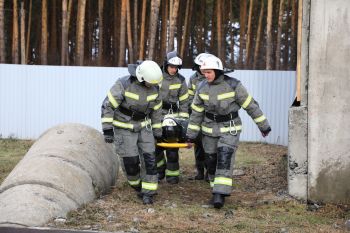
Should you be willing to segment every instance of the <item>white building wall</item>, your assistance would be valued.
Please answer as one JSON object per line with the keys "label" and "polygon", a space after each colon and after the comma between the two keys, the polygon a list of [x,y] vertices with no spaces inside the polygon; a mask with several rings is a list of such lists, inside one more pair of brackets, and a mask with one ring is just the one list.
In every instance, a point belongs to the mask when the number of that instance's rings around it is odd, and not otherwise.
{"label": "white building wall", "polygon": [[[117,78],[128,74],[127,68],[99,67],[53,66],[33,66],[0,64],[0,135],[4,138],[13,137],[23,139],[36,139],[47,129],[59,123],[71,122],[85,124],[101,130],[100,117],[100,106],[107,92]],[[241,80],[251,94],[259,103],[263,111],[269,120],[272,127],[272,132],[267,138],[263,138],[252,120],[244,111],[240,110],[243,123],[243,132],[241,136],[241,141],[263,142],[282,145],[288,145],[288,110],[295,97],[295,71],[243,71],[237,70],[229,75]],[[193,72],[189,69],[183,69],[179,72],[188,79]]]}

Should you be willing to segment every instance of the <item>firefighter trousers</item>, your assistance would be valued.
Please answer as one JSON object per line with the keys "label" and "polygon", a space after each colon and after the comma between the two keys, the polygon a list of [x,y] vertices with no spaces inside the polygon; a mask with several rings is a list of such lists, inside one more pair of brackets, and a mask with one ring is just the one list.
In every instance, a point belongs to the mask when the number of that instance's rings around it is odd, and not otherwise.
{"label": "firefighter trousers", "polygon": [[239,132],[235,135],[229,134],[229,133],[214,137],[203,135],[202,141],[205,154],[205,161],[207,168],[210,184],[212,189],[212,193],[216,193],[221,194],[228,196],[230,195],[232,191],[233,181],[232,177],[234,164],[235,160],[235,155],[238,145],[240,134]]}
{"label": "firefighter trousers", "polygon": [[[160,180],[164,178],[164,176],[165,176],[167,180],[175,178],[177,180],[180,174],[179,165],[179,149],[177,148],[165,149],[161,147],[156,147],[156,159],[157,167],[159,178]],[[166,156],[165,158],[164,152],[165,151]]]}
{"label": "firefighter trousers", "polygon": [[114,127],[115,149],[118,155],[127,178],[129,185],[136,190],[140,190],[144,194],[152,195],[155,194],[158,187],[158,181],[156,164],[155,159],[155,142],[152,130],[144,128],[137,132],[133,132],[129,130]]}

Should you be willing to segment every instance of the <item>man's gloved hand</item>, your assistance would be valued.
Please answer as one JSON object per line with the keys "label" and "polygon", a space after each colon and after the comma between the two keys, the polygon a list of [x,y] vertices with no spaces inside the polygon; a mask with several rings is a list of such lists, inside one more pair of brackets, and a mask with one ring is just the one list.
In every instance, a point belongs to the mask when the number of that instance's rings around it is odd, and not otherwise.
{"label": "man's gloved hand", "polygon": [[108,130],[103,130],[104,139],[106,143],[113,143],[114,141],[114,134],[113,129],[106,129]]}
{"label": "man's gloved hand", "polygon": [[269,136],[267,135],[270,133],[271,129],[269,126],[266,130],[262,131],[261,132],[263,137]]}

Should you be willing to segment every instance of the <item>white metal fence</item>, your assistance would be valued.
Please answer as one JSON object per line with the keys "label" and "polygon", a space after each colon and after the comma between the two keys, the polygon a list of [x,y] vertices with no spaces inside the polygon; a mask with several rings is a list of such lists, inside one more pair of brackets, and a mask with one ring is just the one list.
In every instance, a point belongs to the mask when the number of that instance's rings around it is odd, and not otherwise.
{"label": "white metal fence", "polygon": [[[107,92],[117,78],[128,74],[127,68],[99,67],[81,67],[16,65],[0,64],[0,136],[4,138],[13,137],[23,139],[36,139],[47,129],[59,123],[72,122],[86,124],[101,131],[100,116],[100,106]],[[229,75],[241,80],[251,94],[257,101],[271,124],[272,132],[267,138],[263,138],[251,118],[243,110],[239,110],[243,123],[242,141],[264,142],[282,145],[288,145],[288,110],[295,97],[295,71],[259,71],[239,70],[229,74]],[[187,78],[194,72],[189,69],[183,69],[179,72]]]}

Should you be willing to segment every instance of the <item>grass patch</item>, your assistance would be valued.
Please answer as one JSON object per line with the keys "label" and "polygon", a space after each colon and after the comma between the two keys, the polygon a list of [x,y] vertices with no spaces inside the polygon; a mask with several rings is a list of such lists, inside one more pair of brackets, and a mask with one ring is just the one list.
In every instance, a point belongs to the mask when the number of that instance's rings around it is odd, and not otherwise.
{"label": "grass patch", "polygon": [[1,184],[6,177],[27,152],[33,143],[33,141],[26,140],[8,139],[1,139],[0,142],[0,182]]}

